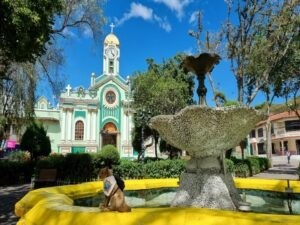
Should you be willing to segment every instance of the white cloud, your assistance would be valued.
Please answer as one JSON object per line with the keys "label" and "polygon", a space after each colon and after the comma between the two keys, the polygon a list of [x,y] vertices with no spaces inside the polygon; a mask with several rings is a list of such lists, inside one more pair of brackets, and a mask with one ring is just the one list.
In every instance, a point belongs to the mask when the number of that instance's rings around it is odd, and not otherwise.
{"label": "white cloud", "polygon": [[192,0],[154,0],[154,2],[158,3],[162,3],[166,5],[171,10],[176,12],[176,16],[180,19],[184,16],[184,7],[188,5],[194,1]]}
{"label": "white cloud", "polygon": [[152,9],[145,6],[139,3],[132,2],[131,5],[130,11],[129,13],[125,13],[122,18],[118,21],[117,25],[121,25],[122,24],[126,21],[132,18],[136,17],[140,17],[145,20],[152,20],[153,18],[153,11]]}
{"label": "white cloud", "polygon": [[74,38],[78,36],[72,31],[72,30],[67,27],[65,28],[64,28],[62,32],[63,36],[70,38]]}
{"label": "white cloud", "polygon": [[86,26],[84,26],[83,29],[83,35],[87,38],[92,38],[93,37],[93,33],[90,27]]}
{"label": "white cloud", "polygon": [[192,13],[189,20],[189,24],[190,22],[191,24],[197,22],[198,18],[199,11],[196,11]]}
{"label": "white cloud", "polygon": [[171,31],[171,26],[167,19],[168,18],[162,18],[157,15],[153,13],[153,9],[150,8],[143,5],[142,4],[133,2],[130,6],[130,10],[128,13],[124,13],[123,17],[121,19],[117,20],[116,21],[116,26],[122,25],[125,22],[130,19],[135,18],[141,18],[147,21],[153,21],[157,23],[158,23],[159,26],[167,32]]}
{"label": "white cloud", "polygon": [[158,17],[160,16],[154,15],[154,19],[157,23],[158,21],[159,26],[167,32],[169,32],[173,29],[172,28],[166,17],[164,18],[162,18]]}

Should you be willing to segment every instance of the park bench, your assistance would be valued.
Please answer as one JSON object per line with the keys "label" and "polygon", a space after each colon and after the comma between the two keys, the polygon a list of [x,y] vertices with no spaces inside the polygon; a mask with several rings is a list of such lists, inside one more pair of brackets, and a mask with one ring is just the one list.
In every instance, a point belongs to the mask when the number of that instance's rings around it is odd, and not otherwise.
{"label": "park bench", "polygon": [[36,188],[51,186],[52,186],[56,185],[57,177],[57,169],[40,169],[38,175],[39,176],[35,178],[34,181],[33,187]]}

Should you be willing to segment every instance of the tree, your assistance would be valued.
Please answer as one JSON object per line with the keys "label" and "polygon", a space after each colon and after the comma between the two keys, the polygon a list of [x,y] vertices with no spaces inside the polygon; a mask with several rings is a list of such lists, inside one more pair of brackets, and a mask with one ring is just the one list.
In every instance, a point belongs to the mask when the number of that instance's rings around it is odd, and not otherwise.
{"label": "tree", "polygon": [[[229,2],[229,9],[228,18],[230,18],[230,13],[234,2],[237,6],[238,25],[234,26],[228,19],[226,30],[228,45],[228,56],[231,60],[232,69],[236,77],[238,89],[238,99],[239,103],[249,106],[257,95],[260,90],[266,95],[267,112],[269,116],[269,109],[275,96],[282,96],[282,90],[287,90],[284,88],[286,81],[294,82],[295,86],[299,85],[299,56],[297,60],[299,54],[299,50],[295,48],[297,44],[297,37],[299,37],[299,4],[296,0],[274,1],[246,1],[238,0]],[[267,154],[271,162],[271,126],[270,121],[267,121],[266,129],[267,131]]]}
{"label": "tree", "polygon": [[22,137],[21,141],[20,146],[23,151],[29,151],[31,155],[31,159],[33,160],[37,160],[39,156],[47,156],[50,154],[51,150],[51,145],[50,140],[45,129],[42,124],[39,124],[35,122],[32,122],[27,128],[25,132]]}
{"label": "tree", "polygon": [[40,56],[46,52],[45,44],[50,41],[52,31],[52,27],[54,23],[55,16],[61,12],[62,8],[62,0],[38,0],[40,1],[30,0],[26,1],[20,0],[16,0],[12,1],[8,0],[1,0],[0,3],[0,72],[0,78],[5,77],[7,71],[11,63],[22,62],[35,62],[36,58]]}
{"label": "tree", "polygon": [[[183,70],[179,67],[183,56],[178,55],[160,65],[155,63],[152,59],[148,59],[148,71],[136,74],[133,80],[134,103],[134,107],[137,112],[144,110],[146,112],[151,112],[151,116],[154,116],[164,114],[174,114],[192,102],[193,92],[193,81],[191,76],[184,74]],[[135,125],[135,133],[133,134],[134,146],[140,147],[142,122],[140,117],[136,116]],[[159,136],[157,132],[153,131],[152,132],[147,125],[144,130],[145,132],[145,139],[152,134],[154,137],[155,141],[156,157],[157,155],[157,145]]]}
{"label": "tree", "polygon": [[24,125],[33,118],[34,114],[33,108],[34,98],[34,92],[36,84],[36,80],[35,76],[34,69],[30,63],[23,63],[22,67],[15,65],[11,66],[8,72],[9,79],[3,79],[0,83],[0,99],[1,103],[0,110],[0,114],[3,119],[2,122],[4,126],[0,127],[0,133],[5,132],[5,127],[13,123],[15,131],[18,134],[20,131],[20,127]]}
{"label": "tree", "polygon": [[94,40],[97,47],[101,42],[102,30],[105,20],[102,9],[104,0],[91,0],[87,1],[83,0],[62,0],[62,11],[56,15],[55,25],[52,27],[51,42],[47,43],[47,52],[37,59],[37,71],[40,79],[44,79],[49,83],[54,95],[58,97],[61,90],[65,85],[65,78],[61,72],[64,62],[64,54],[63,47],[58,44],[62,42],[70,40],[74,36],[80,36],[84,34],[89,34]]}
{"label": "tree", "polygon": [[[299,90],[299,57],[300,51],[297,45],[299,46],[299,23],[300,25],[299,7],[296,2],[291,0],[292,1],[275,2],[278,4],[271,3],[267,12],[265,21],[259,28],[249,55],[249,60],[246,68],[247,74],[246,78],[251,81],[248,86],[249,98],[252,100],[259,90],[264,92],[266,96],[267,115],[270,115],[270,107],[275,96],[282,96],[282,91],[285,90],[289,93],[291,89],[287,91],[285,83],[296,82],[290,86],[293,87],[298,86],[295,90]],[[267,139],[267,143],[266,148],[268,157],[270,160],[272,155],[271,132],[271,123],[269,119],[267,119],[266,127]]]}
{"label": "tree", "polygon": [[[227,43],[227,56],[230,60],[231,64],[231,69],[236,79],[238,92],[237,100],[240,105],[244,105],[245,101],[245,95],[247,88],[247,81],[245,77],[246,73],[245,68],[248,61],[249,56],[251,48],[253,44],[254,39],[257,34],[257,30],[255,28],[264,21],[260,17],[263,11],[267,9],[267,0],[255,0],[251,1],[245,0],[227,0],[228,10],[228,14],[227,21],[224,27],[225,34]],[[233,11],[238,13],[236,15],[232,15]],[[248,104],[251,99],[247,98]],[[233,10],[233,7],[236,7],[236,10]]]}
{"label": "tree", "polygon": [[63,50],[59,45],[62,39],[69,40],[71,37],[66,34],[72,32],[78,35],[88,30],[97,42],[101,35],[101,28],[105,21],[102,10],[102,0],[91,0],[87,1],[79,0],[30,0],[26,1],[20,0],[13,1],[5,0],[0,0],[0,7],[0,98],[5,100],[5,107],[0,108],[6,121],[5,123],[10,123],[12,117],[16,122],[22,113],[21,121],[24,122],[23,117],[29,118],[33,116],[35,96],[35,89],[41,79],[46,79],[49,83],[55,96],[57,97],[64,85],[64,78],[60,72],[64,62],[64,55]]}

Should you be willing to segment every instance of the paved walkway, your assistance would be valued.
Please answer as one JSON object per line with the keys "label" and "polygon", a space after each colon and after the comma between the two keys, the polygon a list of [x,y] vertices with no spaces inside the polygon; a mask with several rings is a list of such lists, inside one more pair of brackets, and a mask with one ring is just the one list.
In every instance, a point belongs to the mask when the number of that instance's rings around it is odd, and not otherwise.
{"label": "paved walkway", "polygon": [[[30,189],[31,184],[26,184],[22,185],[4,187],[0,187],[0,225],[14,225],[19,220],[14,214],[14,207],[15,203],[21,199]],[[268,171],[258,174],[252,177],[258,178],[277,179],[290,179],[297,180],[299,175],[296,175],[296,170],[300,162],[300,155],[297,156],[292,156],[290,164],[288,164],[286,156],[273,156],[273,167],[268,170]]]}
{"label": "paved walkway", "polygon": [[292,155],[291,158],[290,163],[288,164],[286,156],[273,156],[272,159],[273,163],[273,167],[266,171],[259,174],[253,176],[253,178],[275,179],[285,179],[296,180],[300,179],[296,172],[300,162],[300,155]]}
{"label": "paved walkway", "polygon": [[4,187],[0,187],[0,224],[3,225],[14,225],[20,219],[15,216],[14,211],[14,207],[15,203],[19,201],[30,189],[31,185],[29,184],[25,184],[21,185]]}

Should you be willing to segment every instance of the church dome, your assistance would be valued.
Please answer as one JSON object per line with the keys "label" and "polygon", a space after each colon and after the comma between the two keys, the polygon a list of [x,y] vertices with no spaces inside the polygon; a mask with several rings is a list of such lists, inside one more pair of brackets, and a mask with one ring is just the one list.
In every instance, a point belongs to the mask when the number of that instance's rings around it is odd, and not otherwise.
{"label": "church dome", "polygon": [[107,35],[104,41],[104,44],[107,45],[114,45],[119,46],[119,41],[117,37],[112,33],[111,33]]}

